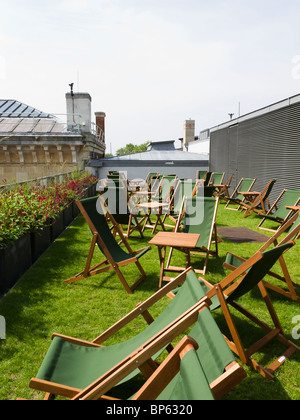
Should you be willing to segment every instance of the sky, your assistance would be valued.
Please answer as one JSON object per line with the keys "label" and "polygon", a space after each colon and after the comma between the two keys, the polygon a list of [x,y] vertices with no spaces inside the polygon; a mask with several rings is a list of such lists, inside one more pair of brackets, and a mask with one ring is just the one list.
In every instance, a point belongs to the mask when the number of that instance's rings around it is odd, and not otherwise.
{"label": "sky", "polygon": [[65,93],[69,92],[69,84],[74,83],[74,92],[88,92],[92,98],[92,112],[105,112],[107,152],[114,152],[128,143],[141,144],[147,141],[176,140],[183,136],[184,120],[191,119],[196,121],[196,136],[201,131],[229,120],[229,113],[234,113],[234,117],[251,112],[300,93],[300,0],[209,0],[8,0],[0,0],[0,99],[15,99],[47,113],[66,114]]}

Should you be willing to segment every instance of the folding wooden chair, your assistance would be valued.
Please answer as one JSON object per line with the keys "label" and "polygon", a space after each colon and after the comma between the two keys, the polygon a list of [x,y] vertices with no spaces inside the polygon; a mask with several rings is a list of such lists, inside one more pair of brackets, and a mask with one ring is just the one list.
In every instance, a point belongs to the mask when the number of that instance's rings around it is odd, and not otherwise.
{"label": "folding wooden chair", "polygon": [[[133,396],[132,400],[197,400],[218,399],[242,381],[246,376],[244,369],[237,363],[232,352],[212,316],[205,301],[201,301],[202,305],[195,319],[192,319],[194,325],[188,336],[184,337],[181,341],[165,360],[161,363],[140,390]],[[76,396],[75,400],[100,399],[116,384],[118,379],[125,376],[134,361],[130,360],[120,364]],[[140,364],[154,352],[154,342],[148,348],[145,344],[143,350],[138,353],[134,354],[134,360],[138,359]],[[166,333],[170,336],[172,328]],[[185,354],[192,352],[187,356]]]}
{"label": "folding wooden chair", "polygon": [[213,185],[214,187],[214,195],[220,197],[218,198],[228,197],[229,195],[229,190],[233,176],[233,174],[231,174],[227,180],[227,181],[223,183],[223,181],[219,184],[214,183]]}
{"label": "folding wooden chair", "polygon": [[198,170],[196,174],[196,180],[204,180],[204,186],[210,185],[209,184],[210,180],[213,172],[205,171]]}
{"label": "folding wooden chair", "polygon": [[[242,178],[235,189],[230,197],[225,196],[223,197],[227,202],[225,206],[225,209],[231,210],[238,211],[241,209],[241,203],[244,202],[245,198],[241,193],[240,195],[240,191],[246,192],[251,190],[257,179],[253,178]],[[234,205],[236,207],[229,207],[230,205]]]}
{"label": "folding wooden chair", "polygon": [[[242,362],[251,366],[263,376],[269,379],[274,379],[274,372],[293,354],[300,349],[296,344],[286,338],[272,302],[269,296],[263,280],[276,262],[282,255],[295,245],[294,241],[289,241],[287,237],[277,246],[269,250],[262,252],[258,251],[253,257],[247,260],[228,275],[226,278],[216,285],[212,285],[203,279],[201,279],[206,290],[206,295],[212,300],[211,311],[221,307],[232,338],[227,340],[231,350],[239,356]],[[246,349],[243,343],[233,317],[229,309],[229,305],[238,311],[244,316],[261,328],[265,333],[263,337]],[[270,316],[274,326],[270,327],[266,322],[246,309],[237,302],[238,299],[253,289],[257,285],[266,305]],[[254,360],[253,355],[260,351],[265,346],[273,340],[277,340],[287,348],[284,354],[279,356],[270,366],[266,367]],[[253,265],[249,268],[249,262]]]}
{"label": "folding wooden chair", "polygon": [[232,353],[221,332],[207,307],[199,313],[197,321],[188,335],[184,337],[148,380],[134,396],[132,400],[206,400],[219,399],[245,378],[246,374],[242,367],[234,360]]}
{"label": "folding wooden chair", "polygon": [[[186,254],[186,266],[190,266],[190,258],[191,254],[196,255],[204,255],[205,259],[203,269],[195,269],[196,272],[204,275],[206,272],[209,256],[213,256],[218,257],[218,244],[216,223],[216,219],[219,201],[219,197],[203,197],[199,196],[197,197],[185,198],[182,205],[181,213],[176,225],[175,232],[180,232],[200,235],[196,248],[191,250],[176,248]],[[173,252],[173,248],[171,246],[165,271],[181,271],[185,268],[180,267],[171,266],[171,260]],[[213,243],[215,246],[215,250],[212,250]]]}
{"label": "folding wooden chair", "polygon": [[[180,179],[177,183],[175,187],[173,198],[173,206],[171,206],[170,213],[165,215],[164,221],[164,227],[170,227],[175,229],[177,222],[178,218],[180,214],[184,197],[192,197],[196,195],[198,190],[203,186],[203,180],[194,181],[186,179]],[[165,221],[168,217],[173,224],[174,225],[169,225],[165,223]]]}
{"label": "folding wooden chair", "polygon": [[[145,218],[145,217],[140,215],[136,210],[137,208],[134,204],[134,196],[129,197],[128,190],[124,187],[106,187],[101,196],[101,201],[102,205],[103,213],[107,215],[107,219],[109,222],[109,215],[112,215],[116,223],[118,223],[122,230],[125,238],[129,238],[133,232],[137,231],[142,239],[144,238],[142,228],[142,224]],[[114,230],[113,234],[116,235],[116,231]],[[113,225],[111,229],[113,229]]]}
{"label": "folding wooden chair", "polygon": [[[282,271],[282,276],[272,271],[268,271],[268,276],[272,277],[285,283],[288,289],[288,290],[266,280],[263,281],[264,286],[296,302],[300,302],[300,298],[297,294],[296,289],[300,289],[300,285],[292,281],[290,274],[283,255],[281,255],[278,260]],[[279,227],[275,234],[258,250],[263,252],[273,245],[278,246],[278,239],[281,235],[286,234],[285,241],[290,240],[295,241],[299,235],[300,229],[300,211],[297,212],[286,223]],[[231,270],[234,270],[243,263],[246,259],[231,253],[227,253],[226,259],[223,266]]]}
{"label": "folding wooden chair", "polygon": [[270,227],[263,227],[262,225],[268,220],[269,220],[277,224],[282,224],[287,221],[294,212],[298,210],[297,206],[300,202],[300,190],[284,189],[280,194],[271,207],[268,212],[264,215],[258,215],[263,218],[257,227],[259,229],[270,231],[275,231],[277,230]]}
{"label": "folding wooden chair", "polygon": [[222,185],[225,176],[225,172],[213,172],[212,174],[208,185]]}
{"label": "folding wooden chair", "polygon": [[[145,220],[143,226],[143,233],[146,228],[152,229],[152,233],[154,233],[157,227],[161,226],[164,231],[165,229],[164,223],[165,215],[169,215],[173,203],[173,199],[174,193],[178,179],[176,175],[172,175],[168,176],[164,176],[162,180],[156,195],[151,195],[151,200],[146,203],[141,203],[137,205],[141,211],[145,213]],[[151,219],[152,214],[156,216],[155,223]]]}
{"label": "folding wooden chair", "polygon": [[[52,335],[52,342],[36,377],[31,379],[29,387],[46,393],[46,400],[59,395],[75,400],[110,399],[109,392],[117,385],[126,383],[140,372],[148,381],[135,395],[133,399],[157,399],[152,393],[154,384],[154,393],[160,392],[159,398],[173,399],[177,396],[188,396],[193,399],[218,399],[244,379],[246,375],[244,370],[237,362],[209,310],[210,299],[206,297],[201,284],[195,276],[188,276],[194,270],[190,268],[138,306],[118,322],[91,342],[57,334]],[[103,347],[104,342],[136,319],[139,315],[143,316],[148,325],[144,330],[126,341]],[[185,350],[191,350],[185,346],[191,344],[195,347],[192,353],[183,364],[189,370],[184,374],[182,369],[179,376],[185,374],[187,387],[184,391],[178,383],[182,379],[176,375],[176,364],[178,364],[178,354]],[[181,284],[180,290],[158,317],[154,320],[148,310]],[[185,337],[174,349],[170,343],[188,329],[190,330],[189,337]],[[166,348],[171,355],[160,365],[155,361]],[[197,383],[201,388],[194,387],[194,377],[196,372],[200,374],[197,378]],[[166,385],[171,379],[173,383]],[[197,370],[191,371],[191,366]]]}
{"label": "folding wooden chair", "polygon": [[[147,247],[137,251],[133,251],[127,241],[118,225],[110,213],[109,218],[113,225],[113,229],[120,237],[122,242],[126,248],[126,252],[117,242],[107,223],[106,216],[101,212],[100,205],[98,201],[98,197],[95,197],[75,202],[90,228],[93,236],[89,252],[84,270],[73,277],[65,281],[65,283],[73,283],[79,280],[99,274],[111,270],[115,271],[126,291],[131,294],[136,287],[147,277],[140,263],[139,259],[151,249]],[[122,267],[132,263],[135,263],[142,276],[131,286],[128,285],[120,269]],[[91,266],[93,256],[96,244],[105,257],[105,260],[94,266]],[[99,207],[97,210],[97,202]]]}
{"label": "folding wooden chair", "polygon": [[240,194],[244,196],[245,200],[241,202],[241,205],[245,211],[243,218],[245,218],[255,212],[259,214],[266,214],[270,207],[269,196],[277,179],[274,179],[269,181],[266,185],[260,192],[256,191],[250,191],[246,192],[240,191]]}
{"label": "folding wooden chair", "polygon": [[[83,398],[87,391],[82,396],[81,392],[89,388],[92,392],[98,384],[104,385],[103,395],[114,386],[128,381],[137,375],[140,370],[146,379],[150,377],[158,365],[155,361],[165,349],[172,351],[173,347],[169,345],[176,337],[183,333],[197,321],[198,315],[211,301],[204,295],[201,287],[196,288],[185,278],[191,267],[170,283],[148,298],[115,324],[90,342],[58,334],[53,334],[51,344],[36,376],[30,380],[30,388],[45,392],[48,399],[55,394],[69,398]],[[120,334],[123,328],[128,328],[141,315],[148,324],[142,331],[125,341],[105,346],[106,341],[116,334]],[[157,318],[153,318],[149,311],[158,302],[162,300],[175,288],[182,284],[179,294],[171,301],[167,305]],[[127,369],[120,374],[118,369],[123,369]],[[146,350],[146,354],[141,352]],[[154,343],[155,347],[151,347]]]}

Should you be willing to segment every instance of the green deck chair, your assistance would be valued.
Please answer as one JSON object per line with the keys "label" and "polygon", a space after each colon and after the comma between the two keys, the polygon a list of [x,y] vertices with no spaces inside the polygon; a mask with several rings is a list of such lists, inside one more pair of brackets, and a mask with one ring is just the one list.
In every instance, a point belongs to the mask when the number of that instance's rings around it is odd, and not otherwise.
{"label": "green deck chair", "polygon": [[234,175],[232,173],[224,183],[224,179],[221,184],[217,184],[215,183],[213,184],[214,190],[213,194],[216,196],[220,197],[218,198],[228,197],[229,195],[229,188],[231,187],[231,183]]}
{"label": "green deck chair", "polygon": [[266,220],[270,220],[278,225],[278,223],[282,224],[282,223],[286,222],[293,212],[293,210],[286,207],[293,206],[297,206],[300,201],[300,190],[284,189],[275,201],[266,215],[261,215],[263,218],[257,227],[262,230],[273,231],[277,230],[270,227],[262,227]]}
{"label": "green deck chair", "polygon": [[[281,275],[270,270],[267,275],[284,283],[285,283],[285,288],[283,288],[273,282],[264,280],[264,286],[294,301],[300,302],[300,298],[297,294],[296,289],[300,290],[300,285],[292,281],[286,262],[283,256],[280,256],[278,260],[283,274]],[[294,241],[298,238],[300,230],[300,211],[292,216],[287,222],[280,226],[276,233],[258,250],[263,252],[272,246],[278,246],[278,239],[281,235],[285,235],[284,241]],[[227,253],[226,259],[223,265],[226,268],[233,270],[240,266],[246,259],[231,253]]]}
{"label": "green deck chair", "polygon": [[[252,199],[250,203],[247,199],[247,194],[245,197],[245,201],[240,203],[245,211],[243,218],[245,218],[250,215],[254,212],[260,214],[267,214],[267,209],[271,209],[270,208],[269,196],[274,186],[278,179],[271,179],[266,185],[260,192],[253,191],[255,192],[250,191]],[[241,193],[243,193],[242,191],[241,189]]]}
{"label": "green deck chair", "polygon": [[[190,266],[190,255],[193,254],[199,255],[204,254],[205,258],[204,262],[203,269],[195,269],[196,272],[204,275],[206,272],[209,256],[213,256],[218,257],[218,247],[216,223],[216,219],[219,201],[219,198],[215,197],[190,197],[185,199],[182,208],[182,212],[177,222],[175,232],[179,232],[195,234],[200,234],[200,237],[198,241],[195,250],[187,251],[186,249],[182,250],[186,256],[186,267]],[[183,271],[182,267],[171,266],[171,262],[173,251],[171,247],[165,271]],[[212,250],[213,243],[215,246],[215,250]],[[200,214],[196,214],[198,210]]]}
{"label": "green deck chair", "polygon": [[[251,190],[257,179],[253,178],[242,178],[235,189],[230,197],[221,197],[227,201],[227,202],[225,206],[225,209],[238,211],[242,208],[241,203],[245,201],[245,197],[241,194],[239,194],[240,190],[242,192],[247,192]],[[232,205],[235,207],[230,207]]]}
{"label": "green deck chair", "polygon": [[150,378],[134,396],[132,400],[164,400],[168,401],[173,400],[211,400],[220,398],[245,378],[246,374],[244,370],[235,360],[234,356],[208,308],[204,308],[199,314],[197,321],[188,335],[183,338],[173,351],[162,363]]}
{"label": "green deck chair", "polygon": [[225,173],[226,172],[213,172],[210,180],[209,185],[221,185],[224,179]]}
{"label": "green deck chair", "polygon": [[136,395],[131,399],[134,401],[139,400],[156,401],[189,401],[214,400],[214,397],[202,366],[196,351],[197,347],[197,343],[187,337],[185,337],[176,347],[174,351],[162,364]]}
{"label": "green deck chair", "polygon": [[[140,208],[146,213],[145,220],[143,226],[143,233],[146,228],[152,229],[152,235],[158,226],[159,225],[165,230],[164,222],[166,218],[165,216],[169,214],[173,205],[174,193],[178,179],[176,175],[164,175],[157,191],[154,195],[151,193],[151,201],[147,203],[142,204]],[[151,217],[152,213],[156,215],[156,219],[154,222]],[[161,207],[162,204],[165,204],[165,207]]]}
{"label": "green deck chair", "polygon": [[204,186],[210,185],[209,184],[212,174],[212,172],[206,171],[202,171],[198,170],[196,176],[196,180],[204,180]]}
{"label": "green deck chair", "polygon": [[[176,329],[173,339],[190,327],[197,319],[199,310],[207,300],[198,282],[195,284],[185,280],[188,269],[145,301],[141,303],[131,312],[91,342],[81,340],[56,334],[52,335],[52,342],[36,377],[30,381],[30,388],[36,389],[50,394],[59,395],[71,398],[77,395],[79,391],[83,390],[138,349],[158,334],[165,330],[169,325],[175,325]],[[117,344],[105,346],[105,342],[115,334],[120,334],[123,328],[130,328],[127,326],[142,314],[149,325],[139,333],[126,341]],[[163,299],[175,287],[181,285],[180,291],[174,299],[170,301],[161,314],[154,321],[149,311],[153,305]],[[148,377],[153,373],[153,365],[148,367],[141,368],[142,373]],[[131,373],[123,378],[126,382],[138,373],[137,367]],[[169,345],[168,341],[163,347],[157,349],[157,357]],[[184,323],[180,322],[184,317]]]}
{"label": "green deck chair", "polygon": [[[142,230],[142,224],[144,220],[144,216],[141,216],[136,210],[136,206],[134,206],[134,195],[130,199],[126,187],[119,187],[106,187],[103,192],[104,194],[101,195],[105,207],[104,214],[112,215],[114,219],[122,228],[124,237],[129,238],[133,232],[137,231],[142,239],[144,238]],[[114,236],[116,233],[114,231]]]}
{"label": "green deck chair", "polygon": [[170,227],[175,229],[178,218],[182,209],[182,205],[183,203],[184,197],[191,197],[197,194],[197,181],[194,181],[186,179],[181,179],[177,182],[174,193],[173,205],[170,210],[170,214],[165,216],[164,222],[168,216],[173,223],[173,225],[169,225],[165,223],[165,227]]}
{"label": "green deck chair", "polygon": [[[139,259],[149,251],[151,247],[147,247],[137,251],[133,251],[127,241],[118,225],[115,221],[112,215],[110,215],[110,221],[113,225],[113,230],[120,236],[122,244],[126,247],[126,251],[118,244],[114,236],[107,223],[106,216],[97,210],[97,204],[101,199],[97,197],[93,197],[84,200],[76,201],[77,205],[90,228],[93,236],[85,268],[84,270],[73,277],[65,281],[65,283],[73,283],[79,280],[99,274],[110,270],[114,270],[118,276],[126,291],[131,294],[136,287],[147,277],[139,261]],[[135,264],[140,272],[141,276],[132,286],[128,285],[120,269],[122,267],[131,263]],[[93,256],[96,244],[105,257],[105,260],[96,265],[91,266]]]}
{"label": "green deck chair", "polygon": [[[207,296],[212,300],[211,310],[215,310],[221,307],[233,341],[228,341],[231,349],[239,356],[242,362],[251,366],[263,376],[269,379],[274,379],[274,372],[296,351],[300,350],[298,346],[285,337],[279,320],[270,298],[264,285],[264,278],[282,255],[296,243],[290,241],[286,242],[282,241],[279,245],[262,253],[259,251],[252,257],[239,266],[217,285],[211,285],[203,279],[201,280],[203,288]],[[261,328],[266,334],[258,341],[246,349],[243,344],[228,305],[230,305]],[[241,297],[252,290],[257,284],[265,302],[270,316],[274,324],[273,328],[236,302]],[[279,357],[269,366],[265,368],[251,357],[274,339],[275,339],[287,347],[287,351]],[[236,279],[241,274],[242,278],[232,284],[232,279]],[[251,268],[245,269],[246,265],[253,261]]]}

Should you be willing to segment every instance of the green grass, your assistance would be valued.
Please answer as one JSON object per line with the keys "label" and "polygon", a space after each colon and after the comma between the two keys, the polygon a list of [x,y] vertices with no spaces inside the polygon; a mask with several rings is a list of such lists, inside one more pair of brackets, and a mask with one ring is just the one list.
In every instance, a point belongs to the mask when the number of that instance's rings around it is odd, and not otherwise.
{"label": "green grass", "polygon": [[[31,378],[35,376],[49,346],[52,333],[55,332],[87,340],[91,340],[105,330],[157,290],[159,279],[158,251],[155,246],[140,260],[147,274],[147,278],[138,286],[133,295],[128,295],[114,272],[106,273],[68,285],[62,282],[83,269],[91,240],[90,231],[80,215],[69,228],[64,232],[0,302],[0,314],[6,318],[7,339],[0,341],[0,400],[21,398],[36,399],[41,398],[41,394],[29,389],[28,385]],[[267,380],[246,366],[247,378],[223,398],[231,400],[300,400],[300,381],[299,354],[294,354],[276,373],[274,382]],[[222,267],[227,250],[248,258],[262,245],[257,243],[235,244],[228,241],[224,241],[219,244],[219,258],[210,258],[205,278],[212,283],[218,282],[229,273]],[[291,320],[300,313],[299,305],[273,292],[269,292],[286,335],[290,340],[294,325]],[[222,202],[218,209],[217,226],[247,226],[255,231],[259,220],[258,216],[253,215],[244,220],[241,213],[225,210]],[[268,322],[269,318],[264,304],[258,292],[254,290],[240,300],[242,304]],[[285,255],[292,279],[300,284],[299,262],[300,249],[298,244]],[[240,333],[246,344],[258,336],[259,330],[238,314],[234,314]],[[280,353],[281,347],[274,342],[262,351],[257,360],[269,365]],[[109,340],[108,344],[127,339],[145,326],[144,321],[140,320]],[[129,238],[130,244],[135,249],[139,249],[146,245],[152,237],[150,230],[146,230],[144,242],[138,236]],[[135,266],[131,265],[122,270],[130,285],[140,276]],[[221,312],[215,312],[214,316],[223,331],[227,332]],[[184,264],[184,258],[181,253],[174,253],[174,264]],[[155,306],[153,315],[158,314],[168,302],[164,300]],[[204,260],[197,261],[193,256],[192,263],[195,267]],[[95,261],[101,257],[98,249],[95,255]]]}

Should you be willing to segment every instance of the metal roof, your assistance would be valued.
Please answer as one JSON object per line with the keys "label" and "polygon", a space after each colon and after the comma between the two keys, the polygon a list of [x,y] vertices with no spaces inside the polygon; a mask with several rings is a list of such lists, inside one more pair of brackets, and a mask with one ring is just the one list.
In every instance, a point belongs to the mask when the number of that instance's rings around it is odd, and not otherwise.
{"label": "metal roof", "polygon": [[300,102],[300,94],[298,94],[267,106],[252,112],[246,114],[239,117],[210,128],[210,132],[215,132],[215,131],[235,125],[253,118],[267,114],[273,111],[281,109]]}
{"label": "metal roof", "polygon": [[183,161],[200,161],[204,161],[209,159],[208,154],[202,153],[204,154],[193,153],[187,152],[180,150],[175,149],[175,140],[169,140],[167,141],[151,142],[148,147],[147,151],[108,158],[107,160],[112,161],[158,161],[162,162]]}
{"label": "metal roof", "polygon": [[105,160],[113,162],[114,161],[158,161],[182,161],[180,162],[187,161],[208,161],[209,157],[208,154],[202,154],[185,152],[180,150],[161,150],[163,151],[155,150],[151,150],[149,151],[143,152],[107,158]]}
{"label": "metal roof", "polygon": [[54,115],[44,113],[34,108],[15,100],[0,100],[0,117],[5,118],[54,118]]}
{"label": "metal roof", "polygon": [[55,134],[62,133],[67,134],[67,128],[66,124],[60,123],[56,119],[52,118],[0,118],[0,135],[22,134],[26,135],[33,134]]}
{"label": "metal roof", "polygon": [[8,136],[15,135],[30,135],[43,134],[47,135],[68,134],[75,134],[67,131],[67,125],[59,120],[53,114],[47,114],[27,105],[15,100],[6,100],[0,99],[0,135]]}

